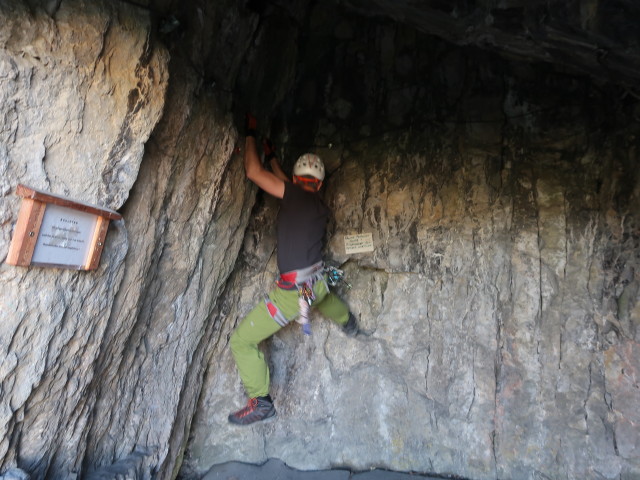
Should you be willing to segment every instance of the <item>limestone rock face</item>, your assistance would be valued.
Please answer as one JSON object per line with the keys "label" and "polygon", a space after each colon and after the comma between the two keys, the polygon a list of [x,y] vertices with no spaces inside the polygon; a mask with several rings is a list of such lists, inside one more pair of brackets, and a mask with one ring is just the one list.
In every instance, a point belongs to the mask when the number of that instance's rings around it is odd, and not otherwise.
{"label": "limestone rock face", "polygon": [[534,61],[551,63],[561,68],[599,78],[634,87],[640,77],[640,62],[636,52],[638,37],[633,25],[638,11],[630,1],[600,2],[593,0],[585,0],[578,2],[525,2],[506,0],[498,2],[469,2],[462,0],[455,0],[443,3],[430,0],[336,0],[365,16],[385,17],[423,32],[435,35],[457,45],[472,45],[497,52],[508,58],[529,62]]}
{"label": "limestone rock face", "polygon": [[[361,320],[363,333],[353,340],[317,314],[312,322],[313,336],[303,336],[297,323],[284,328],[265,345],[272,374],[272,390],[279,416],[267,424],[244,428],[227,425],[226,416],[245,401],[227,345],[219,344],[213,357],[183,470],[184,476],[196,476],[210,465],[235,460],[259,463],[274,457],[299,470],[347,466],[358,471],[376,467],[479,479],[510,478],[632,478],[640,473],[635,413],[630,412],[640,401],[634,379],[638,366],[638,220],[640,186],[637,168],[638,121],[611,126],[611,118],[623,118],[633,110],[593,91],[588,81],[565,82],[548,71],[508,65],[489,55],[459,50],[399,27],[346,20],[307,38],[299,50],[314,66],[299,75],[295,96],[301,101],[291,110],[286,126],[288,162],[294,161],[306,142],[319,152],[330,169],[324,197],[334,213],[326,258],[346,271],[352,289],[338,289]],[[223,338],[274,283],[273,220],[278,202],[265,200],[249,226],[240,265],[225,296]],[[373,253],[345,254],[344,235],[371,232],[375,243]],[[320,6],[312,14],[311,21],[336,17]],[[302,126],[302,118],[314,118],[312,131]],[[315,54],[332,44],[333,57]]]}
{"label": "limestone rock face", "polygon": [[[9,478],[197,478],[212,465],[233,460],[259,463],[275,457],[298,469],[381,468],[478,479],[545,478],[631,479],[640,475],[637,384],[640,333],[638,107],[634,92],[557,71],[554,67],[509,61],[480,50],[459,47],[424,34],[418,17],[398,23],[361,16],[361,2],[204,2],[149,2],[11,1],[0,2],[0,260],[5,258],[21,200],[12,193],[19,183],[118,210],[125,220],[112,223],[99,269],[94,272],[0,266],[0,475]],[[362,334],[352,339],[316,314],[311,338],[291,324],[266,343],[278,416],[274,422],[241,429],[228,426],[227,415],[246,401],[227,344],[234,327],[273,284],[276,273],[275,219],[279,202],[260,193],[244,177],[238,129],[248,108],[258,114],[260,133],[272,137],[287,171],[301,152],[320,153],[329,171],[323,198],[333,211],[325,258],[344,269],[353,288],[337,288],[361,322]],[[355,233],[372,233],[374,252],[347,255],[343,237]],[[387,16],[393,2],[378,2],[376,12]]]}
{"label": "limestone rock face", "polygon": [[[30,9],[22,2],[3,2],[0,6],[0,199],[0,258],[5,258],[21,200],[13,194],[18,183],[113,209],[122,207],[138,174],[145,143],[162,113],[168,77],[166,52],[149,44],[149,17],[138,9],[108,2],[92,2],[90,7],[71,0],[48,12],[41,8]],[[0,366],[0,464],[5,468],[17,462],[37,479],[46,473],[70,475],[79,470],[86,446],[86,435],[96,397],[91,388],[102,341],[109,326],[110,313],[124,273],[124,259],[130,244],[124,221],[112,222],[100,268],[94,273],[0,265]]]}
{"label": "limestone rock face", "polygon": [[[180,463],[212,344],[217,343],[216,324],[210,321],[240,248],[256,191],[244,178],[241,157],[235,152],[237,134],[232,116],[227,112],[228,95],[213,91],[194,62],[205,62],[206,50],[223,50],[204,30],[213,28],[208,24],[185,35],[157,37],[161,31],[149,9],[124,3],[42,2],[42,7],[27,8],[18,1],[2,4],[2,41],[3,147],[0,165],[3,171],[2,234],[1,253],[6,255],[20,200],[12,192],[18,182],[119,210],[125,219],[112,225],[98,272],[0,267],[2,282],[2,383],[0,463],[3,472],[17,466],[34,478],[173,478]],[[257,15],[243,27],[234,13],[229,26],[240,50],[252,36]],[[222,60],[214,75],[219,82],[234,82],[239,65]],[[218,3],[206,22],[223,22],[232,4]],[[192,11],[196,22],[203,12]],[[229,61],[237,52],[227,51]]]}

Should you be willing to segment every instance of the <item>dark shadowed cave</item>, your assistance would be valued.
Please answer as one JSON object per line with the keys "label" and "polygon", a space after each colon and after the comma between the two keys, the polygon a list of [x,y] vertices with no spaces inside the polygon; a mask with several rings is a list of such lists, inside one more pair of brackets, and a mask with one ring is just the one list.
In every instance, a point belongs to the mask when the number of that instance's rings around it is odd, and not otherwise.
{"label": "dark shadowed cave", "polygon": [[[0,478],[202,478],[211,467],[232,461],[260,464],[275,458],[298,470],[398,471],[467,479],[634,479],[640,477],[640,344],[640,249],[638,147],[640,112],[640,6],[629,0],[533,1],[347,0],[325,1],[8,1],[0,2],[0,257],[5,258],[20,205],[14,187],[21,183],[116,209],[125,219],[111,224],[100,268],[94,272],[0,266],[2,318],[0,322]],[[360,319],[365,334],[350,340],[317,314],[311,338],[303,338],[295,324],[285,328],[267,343],[278,421],[241,430],[227,424],[225,416],[245,399],[226,343],[235,325],[271,285],[276,274],[274,221],[278,203],[252,186],[242,173],[242,118],[249,109],[258,116],[260,134],[272,138],[287,170],[301,153],[312,150],[322,157],[329,172],[323,197],[333,211],[326,259],[344,269],[353,288],[339,290]],[[344,235],[371,232],[374,252],[345,254]]]}

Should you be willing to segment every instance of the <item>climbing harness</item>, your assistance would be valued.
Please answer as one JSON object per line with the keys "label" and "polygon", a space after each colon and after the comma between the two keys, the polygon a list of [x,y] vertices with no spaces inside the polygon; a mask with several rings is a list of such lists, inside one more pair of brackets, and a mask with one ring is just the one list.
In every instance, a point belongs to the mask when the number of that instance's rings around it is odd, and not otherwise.
{"label": "climbing harness", "polygon": [[[278,287],[287,290],[298,290],[299,317],[295,320],[301,324],[303,333],[310,336],[311,332],[309,320],[309,310],[316,297],[313,291],[313,287],[317,281],[325,281],[324,270],[324,264],[322,261],[306,268],[292,271],[281,274],[276,283]],[[280,310],[267,298],[267,308],[270,314],[279,325],[285,326],[288,322]]]}
{"label": "climbing harness", "polygon": [[321,261],[309,267],[284,273],[282,273],[276,283],[278,287],[287,290],[291,290],[299,288],[303,284],[311,282],[312,286],[315,282],[324,278],[324,263]]}
{"label": "climbing harness", "polygon": [[[332,266],[327,266],[321,261],[309,267],[284,273],[280,275],[276,282],[277,286],[285,290],[298,290],[299,317],[295,319],[297,323],[301,324],[302,330],[305,335],[311,335],[311,328],[309,320],[309,314],[310,308],[316,298],[313,288],[317,281],[324,281],[328,291],[329,286],[335,286],[342,282],[350,289],[351,285],[345,280],[343,271]],[[287,326],[288,320],[276,305],[266,296],[265,302],[270,315],[280,326]]]}

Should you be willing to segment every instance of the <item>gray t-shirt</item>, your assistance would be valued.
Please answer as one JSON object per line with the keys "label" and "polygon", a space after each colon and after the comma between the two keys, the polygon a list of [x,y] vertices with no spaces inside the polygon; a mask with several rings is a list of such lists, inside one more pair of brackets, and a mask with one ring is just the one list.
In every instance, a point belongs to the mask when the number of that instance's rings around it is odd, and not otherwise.
{"label": "gray t-shirt", "polygon": [[277,260],[280,273],[288,272],[308,267],[322,260],[322,251],[327,221],[330,212],[317,193],[308,192],[293,183],[285,182],[285,190],[277,220],[277,237],[278,241],[277,254]]}

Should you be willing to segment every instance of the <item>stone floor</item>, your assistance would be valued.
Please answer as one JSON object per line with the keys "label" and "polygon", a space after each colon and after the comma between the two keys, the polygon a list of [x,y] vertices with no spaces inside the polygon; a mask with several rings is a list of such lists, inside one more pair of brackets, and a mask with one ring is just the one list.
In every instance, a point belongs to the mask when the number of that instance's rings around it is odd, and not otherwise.
{"label": "stone floor", "polygon": [[214,466],[201,480],[332,480],[415,480],[419,479],[430,480],[437,480],[443,477],[434,477],[411,473],[392,472],[378,469],[365,472],[353,473],[347,470],[300,471],[290,468],[282,461],[275,459],[271,459],[262,465],[254,465],[237,462],[231,462]]}

